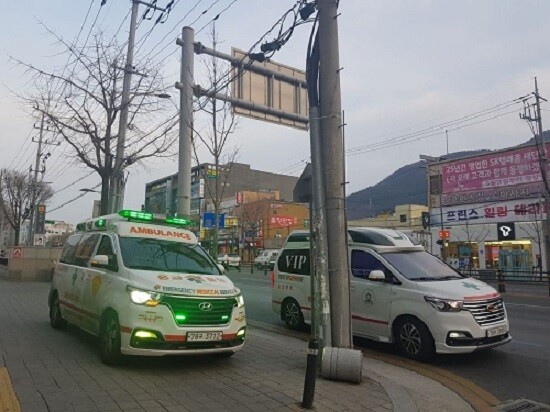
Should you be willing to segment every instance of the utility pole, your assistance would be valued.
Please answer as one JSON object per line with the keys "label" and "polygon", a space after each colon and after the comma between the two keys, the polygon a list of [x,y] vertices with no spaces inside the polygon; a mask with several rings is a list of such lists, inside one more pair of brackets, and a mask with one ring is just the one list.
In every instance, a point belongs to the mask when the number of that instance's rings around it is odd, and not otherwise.
{"label": "utility pole", "polygon": [[445,129],[446,139],[446,152],[448,156],[449,154],[449,144],[448,135],[448,131],[449,130]]}
{"label": "utility pole", "polygon": [[177,39],[176,44],[182,46],[182,52],[180,82],[175,83],[180,92],[179,142],[178,173],[177,208],[177,216],[182,216],[189,217],[190,213],[191,185],[192,132],[193,114],[194,61],[194,30],[190,27],[185,26],[182,30],[182,39]]}
{"label": "utility pole", "polygon": [[33,228],[34,212],[36,200],[36,189],[37,185],[40,162],[42,155],[42,150],[44,127],[45,120],[44,119],[44,114],[42,114],[40,125],[40,127],[34,126],[35,129],[39,129],[39,133],[38,146],[36,154],[34,173],[32,181],[30,202],[29,209],[29,222],[28,235],[27,246],[33,246],[34,242],[32,238],[33,232]]}
{"label": "utility pole", "polygon": [[113,173],[111,180],[110,211],[112,214],[122,207],[123,203],[124,189],[124,176],[122,164],[124,159],[124,150],[128,118],[129,100],[131,84],[131,77],[134,70],[133,64],[133,60],[137,19],[139,4],[138,0],[132,0],[132,5],[130,26],[126,62],[124,66],[123,88],[121,99],[121,108],[120,113],[115,162]]}
{"label": "utility pole", "polygon": [[344,155],[340,129],[341,121],[341,102],[338,31],[337,14],[338,14],[336,0],[318,0],[320,60],[319,83],[321,118],[321,141],[325,178],[325,198],[327,227],[332,229],[327,232],[330,297],[331,306],[332,340],[333,346],[341,348],[352,348],[352,342],[350,296],[350,287],[346,225],[344,211],[344,179],[343,172]]}
{"label": "utility pole", "polygon": [[110,183],[109,207],[111,214],[122,208],[124,199],[124,188],[125,184],[123,164],[130,98],[131,80],[133,74],[140,74],[134,70],[133,62],[135,41],[135,35],[137,23],[137,17],[140,3],[148,7],[148,8],[165,12],[166,9],[155,6],[156,1],[152,3],[148,3],[141,0],[131,0],[132,4],[130,25],[127,54],[126,61],[124,67],[123,87],[121,99],[121,104],[116,151],[115,163]]}
{"label": "utility pole", "polygon": [[[541,98],[539,94],[537,78],[535,76],[535,88],[536,110],[537,112],[536,117],[538,129],[537,137],[538,135],[537,144],[539,147],[541,175],[544,185],[544,192],[546,219],[544,220],[542,225],[545,250],[546,270],[548,274],[550,267],[550,189],[548,179],[548,156],[545,143],[544,144],[540,102]],[[550,284],[550,277],[549,279],[549,286]]]}

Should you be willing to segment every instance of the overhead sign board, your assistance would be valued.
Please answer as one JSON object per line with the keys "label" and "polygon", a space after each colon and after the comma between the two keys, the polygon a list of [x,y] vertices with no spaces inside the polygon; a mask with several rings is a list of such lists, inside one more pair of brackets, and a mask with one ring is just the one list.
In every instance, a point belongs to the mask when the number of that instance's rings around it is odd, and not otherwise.
{"label": "overhead sign board", "polygon": [[[205,212],[203,215],[203,227],[206,229],[211,229],[214,227],[215,217],[215,213],[211,212]],[[225,226],[225,214],[220,214],[218,217],[218,228],[222,230]]]}
{"label": "overhead sign board", "polygon": [[[302,70],[274,62],[269,59],[261,63],[257,62],[250,64],[247,53],[232,47],[232,57],[242,64],[238,65],[233,64],[233,79],[231,87],[232,97],[238,101],[232,103],[233,110],[237,114],[255,119],[289,126],[307,131],[309,109],[308,104],[306,78],[306,73]],[[274,73],[270,76],[267,71]],[[242,100],[243,104],[237,102]]]}

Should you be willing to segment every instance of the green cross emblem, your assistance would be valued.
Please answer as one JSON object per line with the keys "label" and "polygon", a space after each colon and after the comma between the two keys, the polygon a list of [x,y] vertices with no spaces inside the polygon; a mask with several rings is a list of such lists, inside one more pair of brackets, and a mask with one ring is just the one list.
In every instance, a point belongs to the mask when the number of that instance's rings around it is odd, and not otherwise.
{"label": "green cross emblem", "polygon": [[464,287],[467,288],[478,290],[480,290],[480,288],[476,285],[472,283],[464,282],[463,283]]}

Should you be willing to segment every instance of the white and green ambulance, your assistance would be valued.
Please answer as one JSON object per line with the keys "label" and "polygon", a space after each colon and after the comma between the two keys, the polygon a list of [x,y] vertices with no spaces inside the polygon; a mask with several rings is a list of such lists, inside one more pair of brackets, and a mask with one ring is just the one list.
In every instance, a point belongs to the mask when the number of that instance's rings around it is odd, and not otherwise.
{"label": "white and green ambulance", "polygon": [[119,361],[122,355],[145,355],[149,356],[211,354],[230,356],[243,347],[246,328],[244,301],[239,289],[223,274],[223,270],[198,243],[196,235],[183,227],[191,222],[184,219],[168,218],[138,211],[124,210],[116,214],[99,217],[77,225],[77,232],[68,238],[55,269],[49,296],[50,320],[53,328],[61,328],[68,321],[99,337],[100,356],[104,363],[113,364]]}

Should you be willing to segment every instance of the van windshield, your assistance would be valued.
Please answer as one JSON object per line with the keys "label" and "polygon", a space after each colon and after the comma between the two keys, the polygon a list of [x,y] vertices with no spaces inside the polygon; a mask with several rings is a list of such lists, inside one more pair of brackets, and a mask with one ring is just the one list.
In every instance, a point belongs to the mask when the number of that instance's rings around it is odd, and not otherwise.
{"label": "van windshield", "polygon": [[146,238],[136,237],[119,237],[120,243],[121,253],[124,264],[126,268],[171,272],[178,272],[198,274],[221,275],[220,270],[212,259],[204,250],[200,245]]}
{"label": "van windshield", "polygon": [[410,280],[421,281],[450,280],[463,278],[463,276],[439,259],[432,255],[424,251],[418,251],[414,252],[407,252],[385,253],[381,255],[405,277]]}

